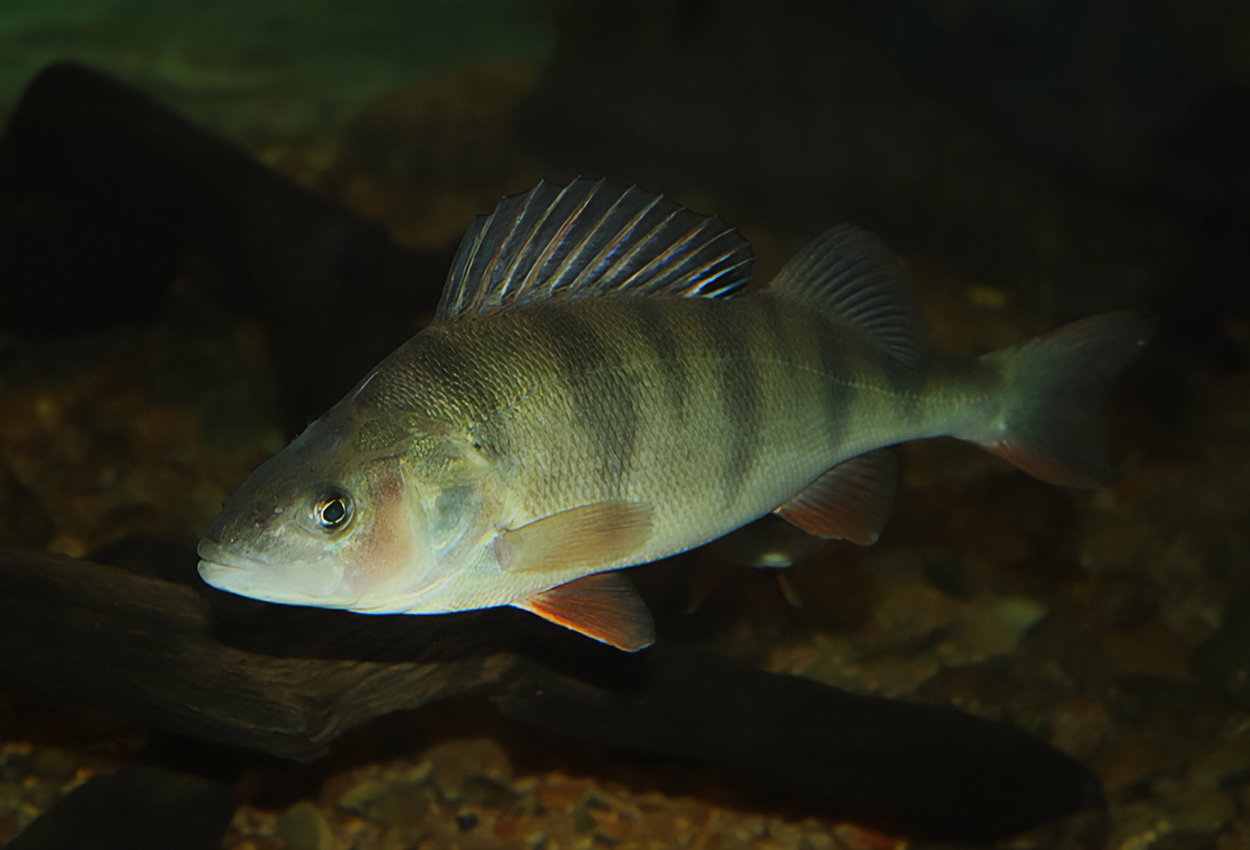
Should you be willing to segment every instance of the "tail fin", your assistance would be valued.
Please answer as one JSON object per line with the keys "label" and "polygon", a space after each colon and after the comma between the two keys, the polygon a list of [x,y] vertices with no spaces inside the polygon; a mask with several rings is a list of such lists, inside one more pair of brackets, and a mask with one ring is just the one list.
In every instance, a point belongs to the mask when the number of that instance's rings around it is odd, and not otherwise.
{"label": "tail fin", "polygon": [[1048,483],[1082,487],[1107,486],[1113,479],[1106,449],[1106,431],[1102,400],[1107,384],[1128,365],[1148,339],[1155,322],[1132,312],[1116,312],[1082,320],[1030,341],[983,356],[980,360],[996,368],[1002,379],[1002,405],[988,433],[976,434],[976,442],[1028,473]]}

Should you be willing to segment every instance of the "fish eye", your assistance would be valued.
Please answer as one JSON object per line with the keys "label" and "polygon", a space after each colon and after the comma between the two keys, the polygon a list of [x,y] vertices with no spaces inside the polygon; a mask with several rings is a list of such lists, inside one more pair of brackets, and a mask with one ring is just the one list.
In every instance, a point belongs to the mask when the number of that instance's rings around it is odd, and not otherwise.
{"label": "fish eye", "polygon": [[321,496],[316,502],[313,509],[313,519],[322,528],[330,531],[337,530],[345,526],[351,518],[353,509],[350,497],[345,493],[338,491],[329,491]]}

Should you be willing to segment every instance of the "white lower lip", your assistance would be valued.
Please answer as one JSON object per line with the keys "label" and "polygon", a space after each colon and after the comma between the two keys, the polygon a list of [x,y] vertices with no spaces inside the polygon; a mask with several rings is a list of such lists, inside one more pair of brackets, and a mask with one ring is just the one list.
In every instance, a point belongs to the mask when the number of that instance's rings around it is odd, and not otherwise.
{"label": "white lower lip", "polygon": [[[349,608],[355,600],[331,592],[340,585],[340,576],[327,574],[323,576],[324,587],[320,593],[315,586],[310,593],[308,579],[316,574],[308,563],[282,569],[262,564],[231,565],[202,560],[198,564],[199,574],[206,583],[220,590],[271,603],[332,608]],[[294,575],[300,575],[301,581],[294,581]]]}
{"label": "white lower lip", "polygon": [[252,571],[245,567],[228,565],[209,561],[201,560],[198,565],[198,571],[202,579],[210,585],[219,589],[251,596],[248,590],[247,574]]}

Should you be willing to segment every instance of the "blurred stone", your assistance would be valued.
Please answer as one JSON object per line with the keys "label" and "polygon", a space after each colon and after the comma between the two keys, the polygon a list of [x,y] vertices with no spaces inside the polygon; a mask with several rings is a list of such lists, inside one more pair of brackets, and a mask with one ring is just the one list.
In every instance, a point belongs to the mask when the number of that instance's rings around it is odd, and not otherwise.
{"label": "blurred stone", "polygon": [[1242,850],[1250,846],[1250,823],[1243,819],[1239,818],[1233,821],[1217,838],[1214,846],[1215,850]]}
{"label": "blurred stone", "polygon": [[1158,839],[1149,844],[1150,850],[1209,850],[1213,844],[1213,837],[1210,833],[1194,831],[1176,830],[1161,835]]}
{"label": "blurred stone", "polygon": [[1163,820],[1152,801],[1137,801],[1126,805],[1112,807],[1110,814],[1113,826],[1103,846],[1117,850],[1145,850],[1154,846],[1160,837],[1168,833],[1172,827]]}
{"label": "blurred stone", "polygon": [[1250,710],[1250,592],[1243,592],[1229,601],[1224,610],[1222,626],[1195,653],[1195,670],[1199,677],[1220,689],[1242,708]]}
{"label": "blurred stone", "polygon": [[1189,665],[1189,651],[1176,635],[1162,623],[1155,619],[1141,624],[1119,629],[1106,629],[1099,633],[1099,645],[1123,675],[1166,678],[1181,678],[1186,675]]}
{"label": "blurred stone", "polygon": [[1122,742],[1106,755],[1099,759],[1098,771],[1107,794],[1112,796],[1129,787],[1159,774],[1174,767],[1176,762],[1175,756],[1167,749],[1152,741],[1141,737],[1132,737]]}
{"label": "blurred stone", "polygon": [[1160,801],[1160,811],[1177,832],[1192,832],[1210,835],[1225,826],[1235,816],[1235,808],[1232,798],[1216,789],[1192,787],[1179,790]]}
{"label": "blurred stone", "polygon": [[909,843],[904,839],[890,835],[865,827],[849,823],[838,824],[833,831],[836,838],[847,850],[904,850]]}
{"label": "blurred stone", "polygon": [[54,782],[63,782],[75,776],[82,761],[80,756],[62,749],[54,747],[42,747],[36,751],[33,764],[34,775],[43,780]]}
{"label": "blurred stone", "polygon": [[1206,787],[1220,787],[1229,782],[1240,784],[1250,778],[1250,738],[1238,736],[1222,743],[1218,748],[1192,757],[1186,771],[1186,778],[1194,785]]}
{"label": "blurred stone", "polygon": [[338,805],[346,809],[357,812],[367,816],[378,801],[390,792],[392,783],[386,780],[370,778],[355,785],[339,798]]}
{"label": "blurred stone", "polygon": [[467,780],[473,777],[483,777],[505,783],[512,779],[512,766],[506,753],[497,742],[486,738],[463,741],[454,741],[438,745],[425,752],[423,756],[433,764],[431,778],[445,800],[458,800],[463,796]]}
{"label": "blurred stone", "polygon": [[1080,698],[1073,698],[1060,703],[1051,713],[1051,744],[1078,759],[1087,758],[1095,752],[1113,727],[1113,718],[1103,703]]}
{"label": "blurred stone", "polygon": [[330,850],[334,845],[334,837],[324,816],[318,808],[307,801],[294,804],[277,821],[276,835],[287,850]]}
{"label": "blurred stone", "polygon": [[936,648],[935,653],[944,664],[957,665],[976,663],[1010,654],[1016,650],[1023,635],[1045,616],[1047,609],[1039,603],[1023,597],[1004,599],[985,599],[959,604],[953,622],[950,634]]}
{"label": "blurred stone", "polygon": [[481,774],[467,777],[464,781],[461,791],[461,799],[467,804],[497,810],[505,810],[514,804],[520,795],[505,781]]}
{"label": "blurred stone", "polygon": [[967,599],[970,595],[967,576],[961,562],[954,557],[931,557],[924,562],[923,571],[925,579],[935,587],[953,597]]}

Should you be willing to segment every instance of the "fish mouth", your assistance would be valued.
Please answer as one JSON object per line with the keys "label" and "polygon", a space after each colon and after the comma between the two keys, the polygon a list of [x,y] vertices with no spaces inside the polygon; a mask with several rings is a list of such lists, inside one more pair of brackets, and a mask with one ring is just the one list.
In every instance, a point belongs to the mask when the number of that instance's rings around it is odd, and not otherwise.
{"label": "fish mouth", "polygon": [[205,566],[218,570],[258,570],[265,569],[266,565],[262,562],[245,557],[229,550],[209,538],[203,538],[197,548],[197,553],[200,557],[200,571],[203,576]]}
{"label": "fish mouth", "polygon": [[332,608],[349,608],[355,600],[353,596],[342,594],[341,570],[332,564],[313,562],[297,562],[286,564],[275,564],[258,560],[227,549],[205,537],[196,549],[201,558],[197,566],[200,577],[212,587],[242,596],[272,603]]}

